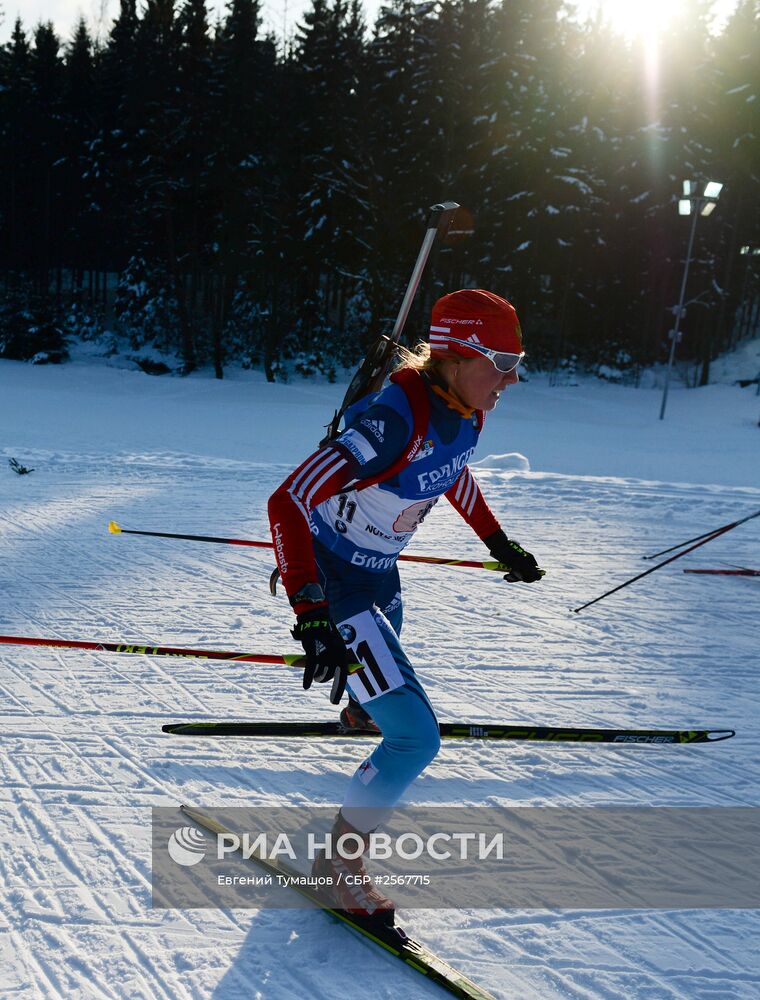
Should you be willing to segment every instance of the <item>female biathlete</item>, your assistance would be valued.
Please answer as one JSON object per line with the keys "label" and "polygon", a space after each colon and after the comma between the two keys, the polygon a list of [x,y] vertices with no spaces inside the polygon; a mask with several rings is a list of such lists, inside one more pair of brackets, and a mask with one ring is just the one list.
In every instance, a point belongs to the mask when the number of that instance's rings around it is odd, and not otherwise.
{"label": "female biathlete", "polygon": [[[346,726],[365,728],[375,723],[383,739],[353,775],[333,829],[333,842],[344,833],[357,834],[367,851],[368,835],[389,815],[402,793],[437,754],[441,742],[435,712],[399,640],[403,612],[396,559],[429,511],[443,494],[485,543],[493,558],[509,570],[504,579],[532,583],[544,575],[533,556],[505,534],[483,497],[467,463],[477,442],[486,412],[494,409],[504,388],[518,382],[517,367],[523,356],[520,326],[512,304],[487,290],[469,289],[447,294],[434,305],[428,343],[420,343],[414,352],[402,351],[402,359],[387,388],[357,404],[346,416],[346,430],[309,457],[282,484],[269,500],[269,516],[279,571],[297,619],[292,635],[303,643],[306,661],[302,686],[332,680],[331,701],[338,704],[348,682],[349,704],[340,717]],[[363,887],[360,879],[337,878],[341,874],[365,874],[362,860],[319,857],[313,874],[333,876],[333,904],[360,918],[393,924],[393,903],[373,887]]]}

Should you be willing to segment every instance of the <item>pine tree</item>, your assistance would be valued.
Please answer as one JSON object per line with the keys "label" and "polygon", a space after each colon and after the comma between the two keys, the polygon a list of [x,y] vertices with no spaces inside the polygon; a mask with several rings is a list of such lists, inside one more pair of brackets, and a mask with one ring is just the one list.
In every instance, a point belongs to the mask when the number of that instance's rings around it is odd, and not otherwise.
{"label": "pine tree", "polygon": [[[719,280],[726,293],[719,311],[713,354],[734,346],[738,338],[755,333],[760,299],[760,278],[755,263],[758,258],[750,253],[741,254],[740,247],[760,248],[760,130],[758,126],[760,97],[760,3],[756,0],[740,0],[721,35],[715,40],[714,47],[718,73],[715,118],[713,124],[714,146],[717,154],[713,171],[715,179],[725,182],[725,188],[713,218],[720,227],[721,238],[719,252],[724,265]],[[703,365],[702,380],[706,381],[709,373]],[[755,318],[754,329],[751,321],[753,314]]]}
{"label": "pine tree", "polygon": [[64,160],[60,167],[63,178],[64,199],[61,207],[63,214],[62,226],[65,242],[58,260],[59,270],[58,292],[61,288],[60,267],[66,263],[78,275],[77,282],[79,286],[84,268],[95,266],[97,253],[96,230],[89,224],[86,191],[80,180],[88,165],[88,144],[93,139],[97,124],[95,70],[92,42],[84,19],[80,18],[66,52],[64,74],[63,118],[64,122]]}
{"label": "pine tree", "polygon": [[[222,285],[222,302],[228,305],[238,292],[246,301],[243,312],[272,301],[281,265],[282,219],[291,215],[282,186],[291,169],[280,154],[296,138],[287,134],[293,123],[283,118],[288,102],[281,103],[283,79],[276,65],[276,48],[272,38],[259,38],[260,22],[259,4],[253,0],[232,0],[228,15],[217,36],[215,57],[220,89],[220,142],[214,162],[214,183],[222,196],[214,225],[216,283]],[[272,326],[263,350],[269,377],[278,352],[279,330]],[[257,354],[262,345],[256,340],[243,345],[245,350]]]}
{"label": "pine tree", "polygon": [[[429,51],[434,11],[433,3],[414,4],[413,0],[392,0],[380,10],[368,51],[371,59],[371,90],[368,103],[370,163],[369,193],[372,224],[368,231],[372,251],[368,259],[366,289],[371,316],[368,337],[375,338],[380,332],[389,333],[419,246],[419,235],[431,203],[430,178],[426,176],[427,154],[424,143],[433,127],[427,125],[425,135],[415,130],[420,121],[420,105],[424,106],[430,95],[417,92],[416,87],[423,51]],[[409,330],[420,329],[419,314],[412,314],[409,323]]]}
{"label": "pine tree", "polygon": [[137,136],[142,126],[142,109],[135,93],[139,74],[137,47],[138,20],[135,0],[120,0],[119,14],[113,23],[104,48],[98,55],[96,63],[96,110],[97,132],[89,143],[84,181],[89,221],[103,266],[110,271],[122,271],[133,253],[139,250],[142,244],[133,178],[135,165],[138,161]]}
{"label": "pine tree", "polygon": [[34,155],[29,167],[32,175],[26,179],[32,189],[31,216],[27,221],[33,233],[33,266],[37,291],[43,296],[48,294],[51,263],[59,257],[61,250],[60,235],[63,176],[59,166],[63,149],[64,130],[62,110],[63,78],[63,63],[60,52],[60,43],[51,23],[41,23],[36,27],[29,62],[30,77],[33,94],[33,105],[29,126]]}
{"label": "pine tree", "polygon": [[211,162],[215,156],[219,133],[216,105],[219,96],[214,73],[212,43],[209,30],[205,0],[185,0],[177,15],[179,42],[177,86],[181,95],[175,140],[176,174],[182,181],[177,185],[175,201],[178,235],[185,263],[183,270],[190,275],[187,296],[188,320],[192,327],[193,341],[197,342],[203,328],[213,327],[214,358],[218,377],[222,377],[222,362],[219,306],[203,287],[202,268],[211,251],[213,214],[218,201],[218,193],[213,190]]}
{"label": "pine tree", "polygon": [[[331,305],[343,304],[347,288],[355,284],[351,276],[363,273],[367,265],[367,231],[370,221],[367,186],[368,151],[365,126],[366,84],[363,18],[358,2],[314,0],[311,10],[304,15],[304,23],[299,29],[297,45],[300,67],[298,82],[303,99],[296,126],[301,140],[298,219],[303,232],[303,270],[312,289],[311,304],[300,324],[301,334],[308,341],[320,329],[314,361],[319,365],[319,353],[330,352],[334,345],[325,342],[328,335],[327,313]],[[335,325],[342,326],[339,309]]]}
{"label": "pine tree", "polygon": [[188,181],[182,170],[183,110],[179,87],[179,56],[181,35],[174,9],[174,0],[148,0],[136,34],[136,53],[141,72],[133,98],[143,109],[143,121],[133,140],[138,155],[133,163],[142,238],[164,268],[176,311],[183,374],[187,374],[196,367],[196,345],[187,303],[187,288],[184,271],[185,246],[179,207],[185,195]]}
{"label": "pine tree", "polygon": [[582,134],[582,162],[593,169],[589,181],[597,196],[594,212],[581,215],[585,244],[574,248],[567,272],[568,287],[562,292],[561,329],[567,330],[577,355],[588,363],[591,359],[616,368],[641,355],[655,319],[660,323],[661,303],[654,303],[653,289],[642,287],[642,273],[651,261],[655,275],[661,274],[660,262],[651,255],[666,244],[652,239],[653,213],[658,213],[660,180],[651,171],[646,153],[662,146],[662,128],[656,118],[646,119],[654,110],[643,106],[638,53],[599,19],[581,37],[582,78],[579,82],[580,107],[587,109]]}
{"label": "pine tree", "polygon": [[584,164],[576,161],[571,134],[566,131],[561,111],[566,99],[564,32],[559,20],[560,0],[532,2],[504,2],[496,9],[492,42],[487,107],[490,129],[490,156],[484,173],[493,213],[484,220],[490,237],[486,272],[489,283],[497,282],[519,305],[527,327],[539,332],[553,316],[552,285],[542,281],[542,276],[568,270],[565,260],[571,247],[572,214],[587,211],[592,194]]}
{"label": "pine tree", "polygon": [[32,131],[34,96],[31,71],[31,50],[21,20],[16,18],[10,42],[2,52],[0,86],[0,127],[2,131],[0,146],[0,167],[4,182],[0,189],[0,195],[4,225],[0,227],[3,266],[10,271],[26,271],[32,266],[32,246],[27,221],[32,210],[33,189],[30,182],[35,154]]}

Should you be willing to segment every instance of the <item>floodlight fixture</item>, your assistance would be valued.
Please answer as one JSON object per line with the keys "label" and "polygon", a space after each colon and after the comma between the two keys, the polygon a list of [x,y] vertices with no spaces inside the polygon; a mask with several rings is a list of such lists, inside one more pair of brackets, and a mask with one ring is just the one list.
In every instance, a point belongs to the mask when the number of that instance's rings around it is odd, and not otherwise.
{"label": "floodlight fixture", "polygon": [[[691,224],[678,305],[675,315],[675,328],[671,332],[672,336],[660,413],[660,420],[664,419],[670,379],[674,360],[676,345],[681,338],[679,329],[684,310],[685,295],[690,264],[691,263],[697,219],[700,215],[706,217],[712,213],[724,185],[715,181],[709,181],[704,184],[703,195],[699,196],[697,182],[685,179],[682,183],[683,197],[678,200],[679,216],[690,216],[694,208]],[[750,246],[742,247],[741,253],[748,254],[756,252]]]}
{"label": "floodlight fixture", "polygon": [[722,190],[723,184],[719,182],[710,181],[705,184],[704,193],[704,197],[714,199],[718,199]]}

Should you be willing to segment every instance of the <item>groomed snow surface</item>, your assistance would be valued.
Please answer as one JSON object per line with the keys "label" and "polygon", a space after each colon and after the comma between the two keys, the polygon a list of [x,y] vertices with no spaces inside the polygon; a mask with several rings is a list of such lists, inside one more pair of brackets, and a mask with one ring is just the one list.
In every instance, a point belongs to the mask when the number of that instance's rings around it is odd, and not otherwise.
{"label": "groomed snow surface", "polygon": [[[506,530],[536,553],[548,573],[541,584],[509,586],[488,572],[405,565],[405,643],[442,720],[551,723],[560,725],[736,728],[735,739],[710,746],[658,747],[449,742],[409,795],[414,803],[537,806],[760,806],[760,592],[757,578],[684,576],[683,567],[760,565],[760,517],[577,616],[570,610],[648,567],[641,557],[760,509],[760,402],[753,387],[672,388],[665,422],[658,421],[660,392],[587,382],[559,388],[538,377],[507,392],[488,424],[476,458],[478,479]],[[321,914],[302,910],[159,911],[150,906],[150,806],[336,804],[368,744],[346,741],[192,740],[162,735],[161,723],[194,719],[331,719],[336,716],[322,687],[305,694],[288,668],[0,646],[1,809],[0,868],[0,995],[21,998],[389,998],[442,997],[440,989]],[[82,358],[56,369],[0,361],[0,633],[294,652],[287,602],[269,596],[270,554],[250,549],[108,535],[109,519],[131,528],[267,539],[266,500],[273,489],[318,440],[345,387],[300,381],[272,387],[258,373],[231,371],[221,384],[205,371],[185,379],[152,377]],[[408,911],[399,922],[497,997],[545,1000],[718,1000],[760,997],[759,916],[754,910]],[[484,547],[443,500],[409,551],[482,559]],[[11,456],[36,471],[18,477],[6,465]]]}

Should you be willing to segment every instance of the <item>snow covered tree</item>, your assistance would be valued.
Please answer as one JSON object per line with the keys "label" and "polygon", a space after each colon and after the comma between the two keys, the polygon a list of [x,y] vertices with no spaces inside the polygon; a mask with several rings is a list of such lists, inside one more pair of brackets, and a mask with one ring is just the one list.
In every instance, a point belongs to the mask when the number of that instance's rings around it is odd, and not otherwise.
{"label": "snow covered tree", "polygon": [[29,212],[25,222],[31,237],[31,263],[35,276],[35,286],[39,294],[46,295],[49,289],[51,264],[61,253],[60,210],[62,195],[62,173],[59,168],[64,132],[62,116],[63,70],[59,39],[50,23],[40,23],[35,30],[33,44],[29,54],[29,75],[33,98],[27,125],[33,154],[30,160],[25,181],[30,193]]}
{"label": "snow covered tree", "polygon": [[738,247],[757,243],[758,0],[740,0],[721,35],[710,37],[707,0],[698,0],[660,43],[660,52],[622,40],[602,23],[576,24],[564,0],[391,0],[382,7],[372,38],[368,41],[359,0],[313,0],[291,45],[261,35],[261,0],[232,0],[212,31],[203,0],[122,0],[104,45],[96,47],[81,21],[63,51],[50,25],[39,25],[30,44],[19,21],[0,55],[0,262],[9,285],[23,271],[38,290],[66,295],[64,276],[71,271],[74,297],[82,297],[84,276],[125,269],[136,258],[167,304],[157,337],[182,355],[185,370],[212,356],[219,377],[230,354],[260,359],[272,378],[283,355],[320,348],[347,362],[357,343],[390,328],[416,253],[429,204],[453,197],[474,217],[474,238],[445,247],[429,267],[408,326],[410,340],[424,331],[427,308],[439,292],[467,284],[489,286],[513,299],[521,314],[533,363],[555,364],[572,353],[589,364],[636,363],[663,357],[682,270],[687,232],[673,209],[682,177],[724,180],[725,190],[714,217],[698,227],[681,357],[700,358],[703,381],[714,353],[731,342],[732,329],[744,330],[750,273]]}
{"label": "snow covered tree", "polygon": [[92,226],[89,218],[87,192],[80,179],[88,166],[87,146],[97,125],[96,86],[93,44],[84,20],[80,18],[71,41],[66,48],[64,71],[64,89],[62,115],[64,124],[63,155],[59,168],[61,172],[65,194],[60,210],[64,244],[58,259],[58,295],[62,290],[61,265],[67,265],[76,276],[76,287],[81,290],[83,270],[94,266],[98,256],[97,229]]}
{"label": "snow covered tree", "polygon": [[219,195],[213,221],[211,267],[217,292],[218,316],[228,309],[233,293],[239,293],[241,282],[257,302],[268,297],[269,276],[265,266],[273,243],[277,238],[276,221],[280,181],[278,103],[280,80],[276,65],[276,48],[272,39],[260,37],[260,10],[257,0],[233,0],[217,35],[215,47],[215,63],[218,83],[219,142],[211,160],[213,184]]}
{"label": "snow covered tree", "polygon": [[[435,200],[434,175],[430,169],[428,146],[433,129],[432,123],[423,121],[428,95],[423,90],[419,75],[424,51],[430,53],[434,3],[415,3],[411,0],[393,0],[381,8],[368,50],[370,61],[370,89],[367,108],[370,171],[368,185],[370,223],[365,234],[372,248],[364,277],[364,290],[371,317],[367,340],[390,330],[409,275],[409,269],[416,256],[428,206]],[[409,327],[415,329],[415,315],[411,315]]]}
{"label": "snow covered tree", "polygon": [[483,172],[489,207],[482,224],[486,234],[480,270],[483,280],[513,298],[537,337],[556,314],[577,235],[577,216],[593,211],[593,191],[587,166],[580,155],[577,128],[581,121],[576,102],[571,114],[569,101],[573,98],[567,51],[568,30],[560,17],[563,5],[557,0],[526,3],[505,1],[495,9],[484,103],[489,135],[485,143],[488,153]]}
{"label": "snow covered tree", "polygon": [[34,156],[33,138],[31,128],[34,98],[31,74],[31,55],[30,46],[21,22],[16,19],[10,41],[0,54],[0,120],[0,167],[4,182],[0,189],[3,224],[0,228],[0,242],[4,267],[12,271],[25,270],[31,266],[31,249],[29,244],[27,222],[31,208],[32,191],[29,184]]}
{"label": "snow covered tree", "polygon": [[714,48],[718,74],[718,89],[713,130],[716,158],[713,168],[714,178],[726,183],[718,208],[713,216],[720,229],[719,257],[724,265],[719,272],[719,281],[725,293],[721,301],[711,353],[704,359],[701,380],[705,383],[709,376],[709,360],[722,350],[730,349],[739,337],[754,332],[748,319],[760,300],[760,281],[753,267],[753,256],[739,252],[742,246],[757,247],[760,243],[760,135],[758,106],[760,102],[760,3],[756,0],[740,0],[721,35],[715,39]]}
{"label": "snow covered tree", "polygon": [[300,26],[296,45],[299,67],[296,76],[302,99],[295,127],[300,135],[298,213],[303,248],[302,265],[310,287],[319,294],[313,295],[313,305],[323,304],[325,312],[336,306],[334,328],[325,316],[314,320],[320,328],[322,345],[329,350],[330,331],[343,327],[346,292],[355,286],[354,276],[363,272],[368,265],[368,229],[372,223],[368,195],[369,155],[366,121],[367,84],[363,17],[357,0],[315,0]]}

